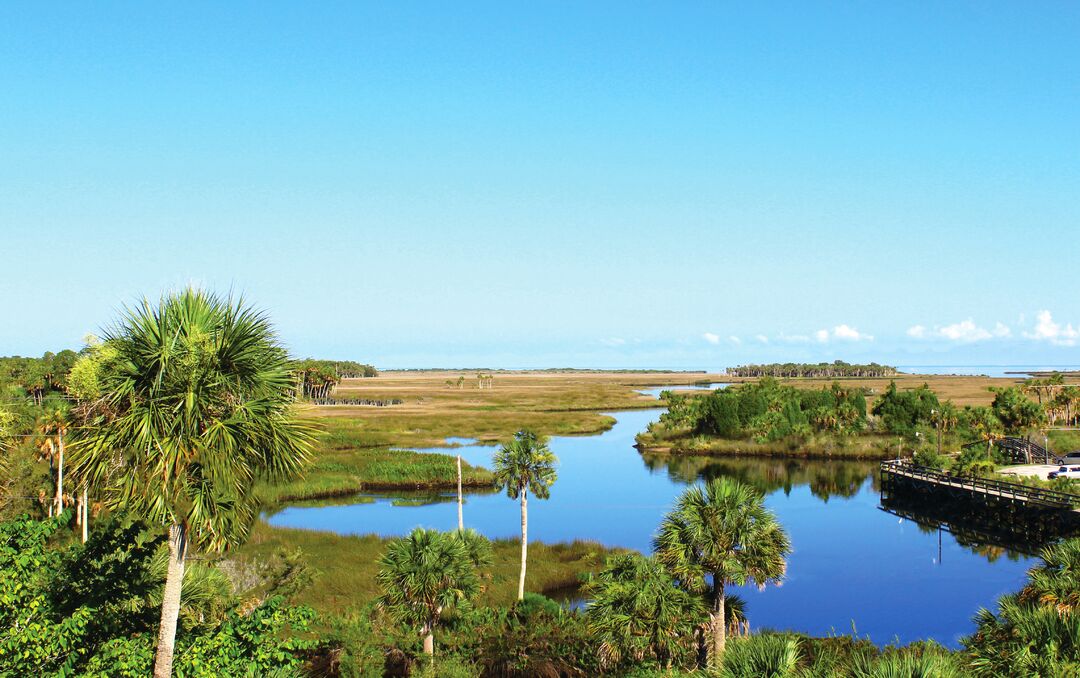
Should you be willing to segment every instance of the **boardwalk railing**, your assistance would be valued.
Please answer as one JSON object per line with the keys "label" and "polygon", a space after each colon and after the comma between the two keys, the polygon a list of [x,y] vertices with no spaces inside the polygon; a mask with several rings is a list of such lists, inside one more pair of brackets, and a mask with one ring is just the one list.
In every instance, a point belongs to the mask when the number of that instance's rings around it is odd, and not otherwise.
{"label": "boardwalk railing", "polygon": [[990,498],[998,498],[1034,506],[1057,509],[1080,510],[1080,495],[1040,488],[1026,486],[1021,484],[970,476],[951,475],[935,469],[919,466],[905,460],[891,460],[882,462],[880,467],[883,487],[890,485],[893,481],[900,478],[915,481],[942,488],[951,488]]}
{"label": "boardwalk railing", "polygon": [[1026,439],[1017,437],[1002,437],[1004,438],[986,439],[963,445],[964,449],[982,445],[992,444],[1006,451],[1015,462],[1020,463],[1051,464],[1055,463],[1055,456],[1041,445]]}

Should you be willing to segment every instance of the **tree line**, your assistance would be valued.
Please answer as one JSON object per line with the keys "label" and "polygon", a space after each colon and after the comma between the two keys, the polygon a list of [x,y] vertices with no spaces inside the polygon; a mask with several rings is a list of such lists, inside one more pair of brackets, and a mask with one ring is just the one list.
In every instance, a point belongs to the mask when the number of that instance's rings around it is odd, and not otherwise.
{"label": "tree line", "polygon": [[864,364],[851,364],[838,360],[831,363],[790,363],[754,364],[725,368],[726,375],[749,378],[769,377],[780,378],[823,378],[827,379],[849,377],[888,377],[898,375],[898,370],[894,367],[874,363]]}
{"label": "tree line", "polygon": [[378,372],[373,366],[350,361],[340,361],[305,359],[292,362],[292,370],[297,383],[297,390],[302,398],[315,399],[325,399],[329,397],[343,378],[368,378],[378,376]]}

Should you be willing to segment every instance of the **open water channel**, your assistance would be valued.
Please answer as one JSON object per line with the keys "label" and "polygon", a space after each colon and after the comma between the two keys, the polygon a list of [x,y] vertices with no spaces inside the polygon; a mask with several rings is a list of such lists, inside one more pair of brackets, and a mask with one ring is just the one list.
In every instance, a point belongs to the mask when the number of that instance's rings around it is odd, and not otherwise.
{"label": "open water channel", "polygon": [[[747,614],[754,628],[790,629],[817,635],[857,632],[879,644],[931,639],[955,648],[960,637],[974,629],[971,619],[980,607],[993,607],[996,597],[1020,587],[1033,558],[995,546],[975,543],[879,509],[876,463],[755,458],[660,457],[640,454],[633,446],[635,435],[659,417],[661,409],[614,412],[617,422],[611,430],[595,436],[553,438],[549,444],[559,459],[559,476],[549,500],[529,502],[529,538],[547,542],[587,540],[649,552],[653,533],[686,485],[720,475],[739,477],[766,490],[766,502],[790,534],[794,549],[783,586],[737,591],[747,602]],[[361,494],[350,500],[287,506],[267,517],[271,525],[354,534],[402,535],[418,525],[449,530],[457,527],[455,494],[430,495],[398,494]],[[513,538],[520,534],[519,504],[500,493],[468,493],[464,510],[466,524],[491,538]],[[489,467],[495,447],[467,446],[458,449],[469,463]]]}

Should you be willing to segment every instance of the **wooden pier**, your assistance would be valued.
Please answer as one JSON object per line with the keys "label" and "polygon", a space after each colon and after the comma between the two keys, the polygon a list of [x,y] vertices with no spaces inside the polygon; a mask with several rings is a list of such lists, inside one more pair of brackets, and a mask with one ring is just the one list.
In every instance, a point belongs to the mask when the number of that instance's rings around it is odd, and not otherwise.
{"label": "wooden pier", "polygon": [[1008,482],[970,476],[953,475],[934,469],[918,466],[906,460],[883,461],[880,466],[882,499],[898,493],[932,496],[964,501],[999,509],[1008,509],[1044,513],[1049,517],[1066,518],[1070,521],[1080,521],[1080,495]]}

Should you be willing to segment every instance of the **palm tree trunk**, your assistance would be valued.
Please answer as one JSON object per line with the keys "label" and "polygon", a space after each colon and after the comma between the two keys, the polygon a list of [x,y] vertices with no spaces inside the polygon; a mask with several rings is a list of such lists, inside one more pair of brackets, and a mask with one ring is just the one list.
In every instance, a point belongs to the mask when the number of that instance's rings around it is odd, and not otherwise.
{"label": "palm tree trunk", "polygon": [[180,605],[187,547],[186,525],[175,524],[169,527],[169,561],[163,597],[158,643],[155,657],[154,678],[171,678],[176,629]]}
{"label": "palm tree trunk", "polygon": [[714,573],[713,588],[713,608],[710,614],[710,621],[712,636],[712,644],[709,662],[710,668],[716,670],[720,668],[726,641],[725,606],[725,595],[724,588],[721,578]]}
{"label": "palm tree trunk", "polygon": [[89,520],[88,505],[88,490],[87,485],[84,484],[82,489],[81,498],[81,503],[82,519],[81,523],[82,531],[81,537],[84,544],[87,542],[88,536],[88,524]]}
{"label": "palm tree trunk", "polygon": [[428,655],[432,662],[434,661],[434,640],[433,633],[434,623],[430,621],[423,628],[423,652]]}
{"label": "palm tree trunk", "polygon": [[462,478],[461,455],[457,454],[457,502],[458,524],[458,531],[464,531],[463,514]]}
{"label": "palm tree trunk", "polygon": [[521,563],[518,593],[518,600],[523,600],[525,587],[527,556],[527,490],[523,489],[521,493]]}
{"label": "palm tree trunk", "polygon": [[64,446],[63,435],[61,432],[58,436],[58,458],[57,475],[56,510],[56,514],[58,517],[63,510],[63,488]]}

